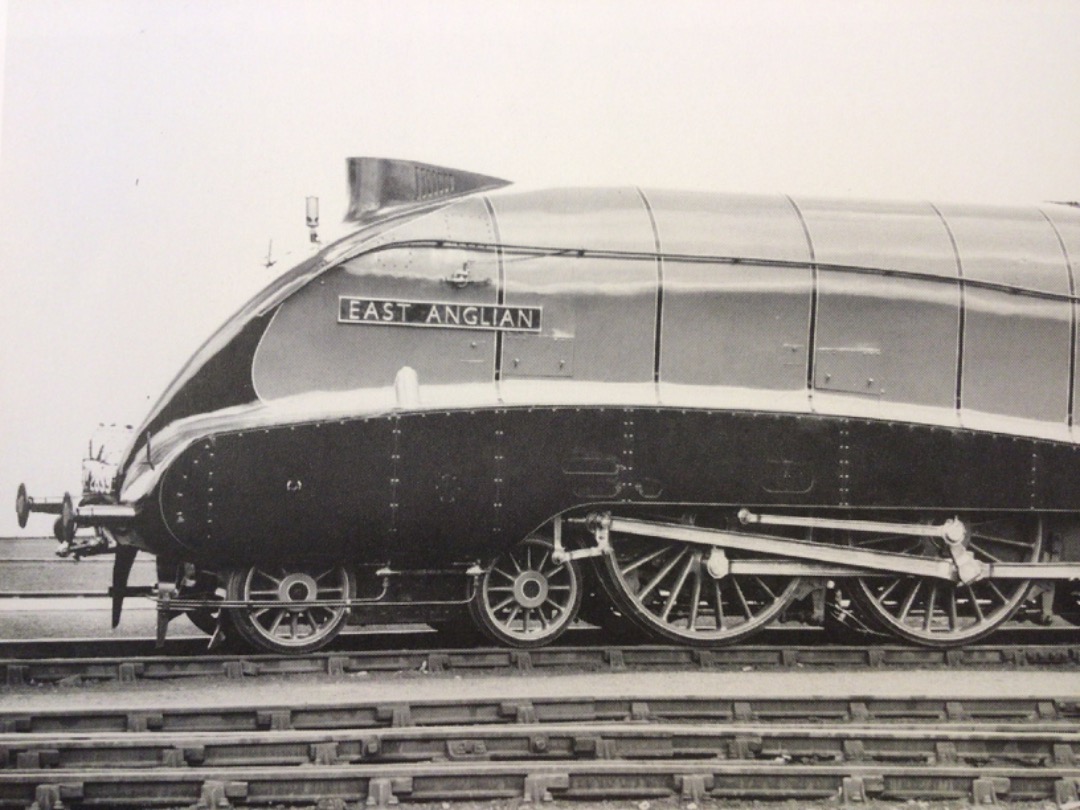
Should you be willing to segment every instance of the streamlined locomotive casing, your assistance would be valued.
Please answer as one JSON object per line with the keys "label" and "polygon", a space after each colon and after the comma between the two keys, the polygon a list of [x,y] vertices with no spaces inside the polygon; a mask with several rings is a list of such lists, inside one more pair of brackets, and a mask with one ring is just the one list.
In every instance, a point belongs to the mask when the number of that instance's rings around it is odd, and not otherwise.
{"label": "streamlined locomotive casing", "polygon": [[117,478],[117,501],[136,507],[132,533],[120,537],[160,555],[213,568],[279,560],[388,561],[411,568],[489,558],[558,513],[588,504],[749,505],[854,510],[962,510],[1075,511],[1080,508],[1080,452],[1073,426],[1078,411],[1075,273],[1080,265],[1080,211],[1065,206],[1019,209],[830,201],[617,188],[481,193],[377,221],[290,271],[239,312],[192,359],[141,428]]}

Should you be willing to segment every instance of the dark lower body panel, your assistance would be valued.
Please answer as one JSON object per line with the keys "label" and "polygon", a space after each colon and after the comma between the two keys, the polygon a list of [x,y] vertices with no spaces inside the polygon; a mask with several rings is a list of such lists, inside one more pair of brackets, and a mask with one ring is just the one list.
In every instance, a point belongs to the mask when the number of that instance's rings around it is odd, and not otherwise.
{"label": "dark lower body panel", "polygon": [[828,416],[652,408],[546,407],[396,414],[232,432],[204,439],[189,447],[165,473],[137,528],[148,545],[159,554],[215,568],[280,561],[327,560],[370,563],[386,561],[403,568],[436,567],[463,560],[482,560],[518,541],[554,515],[585,505],[639,511],[646,506],[668,516],[700,506],[742,506],[841,511],[1080,511],[1080,447],[1041,440],[951,428]]}

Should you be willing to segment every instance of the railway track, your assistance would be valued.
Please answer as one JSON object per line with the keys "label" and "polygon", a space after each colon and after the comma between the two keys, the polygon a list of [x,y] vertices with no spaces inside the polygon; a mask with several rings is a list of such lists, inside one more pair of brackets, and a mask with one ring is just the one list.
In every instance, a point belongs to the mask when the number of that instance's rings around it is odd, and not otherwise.
{"label": "railway track", "polygon": [[295,803],[341,808],[357,801],[380,806],[401,801],[641,797],[773,799],[969,799],[976,802],[1052,800],[1064,807],[1075,800],[1080,779],[1080,706],[1072,700],[979,699],[859,700],[789,699],[550,699],[338,703],[289,709],[253,706],[214,710],[191,706],[160,712],[82,710],[0,713],[0,807],[117,806],[218,807]]}
{"label": "railway track", "polygon": [[[1000,642],[947,651],[885,643],[827,644],[823,630],[788,625],[768,631],[762,644],[706,650],[639,644],[617,645],[588,627],[572,630],[564,644],[535,650],[431,648],[443,638],[425,630],[368,631],[340,637],[331,651],[302,657],[205,653],[206,636],[171,639],[165,650],[153,652],[151,639],[28,639],[0,642],[0,704],[0,808],[121,807],[197,808],[312,806],[325,810],[415,802],[572,799],[773,800],[1047,802],[1072,808],[1080,785],[1080,690],[1024,690],[1027,679],[1080,670],[1080,634],[1073,629],[1027,625],[999,634]],[[787,687],[733,698],[731,684],[760,678],[747,670],[806,682],[806,675],[836,681],[864,672],[938,671],[956,683],[997,671],[1021,686],[967,696],[943,690],[940,696],[908,697],[903,685],[891,695],[829,689],[829,697],[790,697],[813,690]],[[61,562],[38,579],[65,599],[100,575],[97,568],[76,568],[88,581],[54,580],[69,564]],[[660,696],[652,690],[677,675],[701,680],[690,696]],[[485,696],[460,685],[466,676],[469,684],[500,683]],[[631,680],[625,694],[603,697]],[[211,700],[207,689],[227,691]]]}
{"label": "railway track", "polygon": [[664,646],[626,646],[554,647],[528,651],[501,648],[376,650],[314,654],[302,657],[266,655],[217,655],[21,658],[0,659],[0,683],[15,687],[28,684],[68,683],[81,680],[126,682],[217,677],[246,678],[265,676],[325,675],[334,676],[418,673],[476,674],[597,672],[774,669],[834,669],[873,668],[880,669],[1066,667],[1080,672],[1080,645],[984,645],[955,651],[896,646],[832,647],[757,646],[724,648],[706,651]]}

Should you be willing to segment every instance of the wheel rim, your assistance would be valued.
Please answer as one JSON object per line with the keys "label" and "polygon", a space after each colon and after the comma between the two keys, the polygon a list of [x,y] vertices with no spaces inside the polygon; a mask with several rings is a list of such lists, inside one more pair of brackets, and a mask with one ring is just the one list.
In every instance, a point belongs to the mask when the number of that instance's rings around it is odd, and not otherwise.
{"label": "wheel rim", "polygon": [[481,578],[476,596],[482,625],[500,641],[520,645],[530,645],[547,643],[563,632],[574,621],[581,599],[581,577],[577,565],[571,562],[557,563],[552,560],[553,545],[539,538],[529,538],[498,557],[492,566]]}
{"label": "wheel rim", "polygon": [[274,648],[308,647],[332,639],[348,616],[348,608],[344,606],[331,607],[311,603],[323,600],[348,600],[353,596],[350,578],[344,568],[336,567],[289,572],[282,568],[272,571],[252,566],[243,578],[238,599],[260,603],[256,606],[239,609],[240,619],[259,643]]}
{"label": "wheel rim", "polygon": [[797,596],[800,584],[799,577],[743,575],[729,575],[716,579],[707,572],[708,550],[685,544],[645,538],[611,536],[612,551],[604,560],[605,584],[620,608],[645,628],[665,639],[706,646],[728,643],[755,633],[773,621]]}
{"label": "wheel rim", "polygon": [[[887,629],[905,639],[932,646],[947,646],[964,643],[986,636],[1010,618],[1023,602],[1030,587],[1030,580],[982,580],[966,585],[928,578],[905,576],[901,577],[868,577],[857,579],[854,593],[857,604]],[[969,549],[978,560],[985,563],[1003,562],[1018,563],[1038,561],[1041,552],[1042,529],[1037,520],[1006,517],[973,522],[970,526]],[[945,542],[934,538],[920,538],[882,535],[873,537],[853,537],[850,542],[860,547],[927,557],[950,557]]]}

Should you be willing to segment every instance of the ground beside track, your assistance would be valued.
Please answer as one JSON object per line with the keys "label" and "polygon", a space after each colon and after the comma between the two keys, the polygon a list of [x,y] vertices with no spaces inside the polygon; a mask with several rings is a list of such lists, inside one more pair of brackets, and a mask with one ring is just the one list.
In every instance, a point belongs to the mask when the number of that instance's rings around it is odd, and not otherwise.
{"label": "ground beside track", "polygon": [[984,670],[926,670],[880,671],[866,669],[846,671],[789,671],[551,674],[490,677],[410,673],[391,677],[366,675],[269,677],[256,679],[201,678],[194,682],[183,681],[123,683],[105,682],[50,686],[0,687],[0,700],[8,711],[71,710],[83,707],[110,709],[170,708],[194,704],[203,707],[255,705],[283,708],[364,701],[397,702],[460,699],[616,698],[630,696],[640,700],[702,696],[755,699],[799,697],[829,699],[889,698],[904,699],[928,696],[939,699],[1020,698],[1080,700],[1080,680],[1074,671]]}

